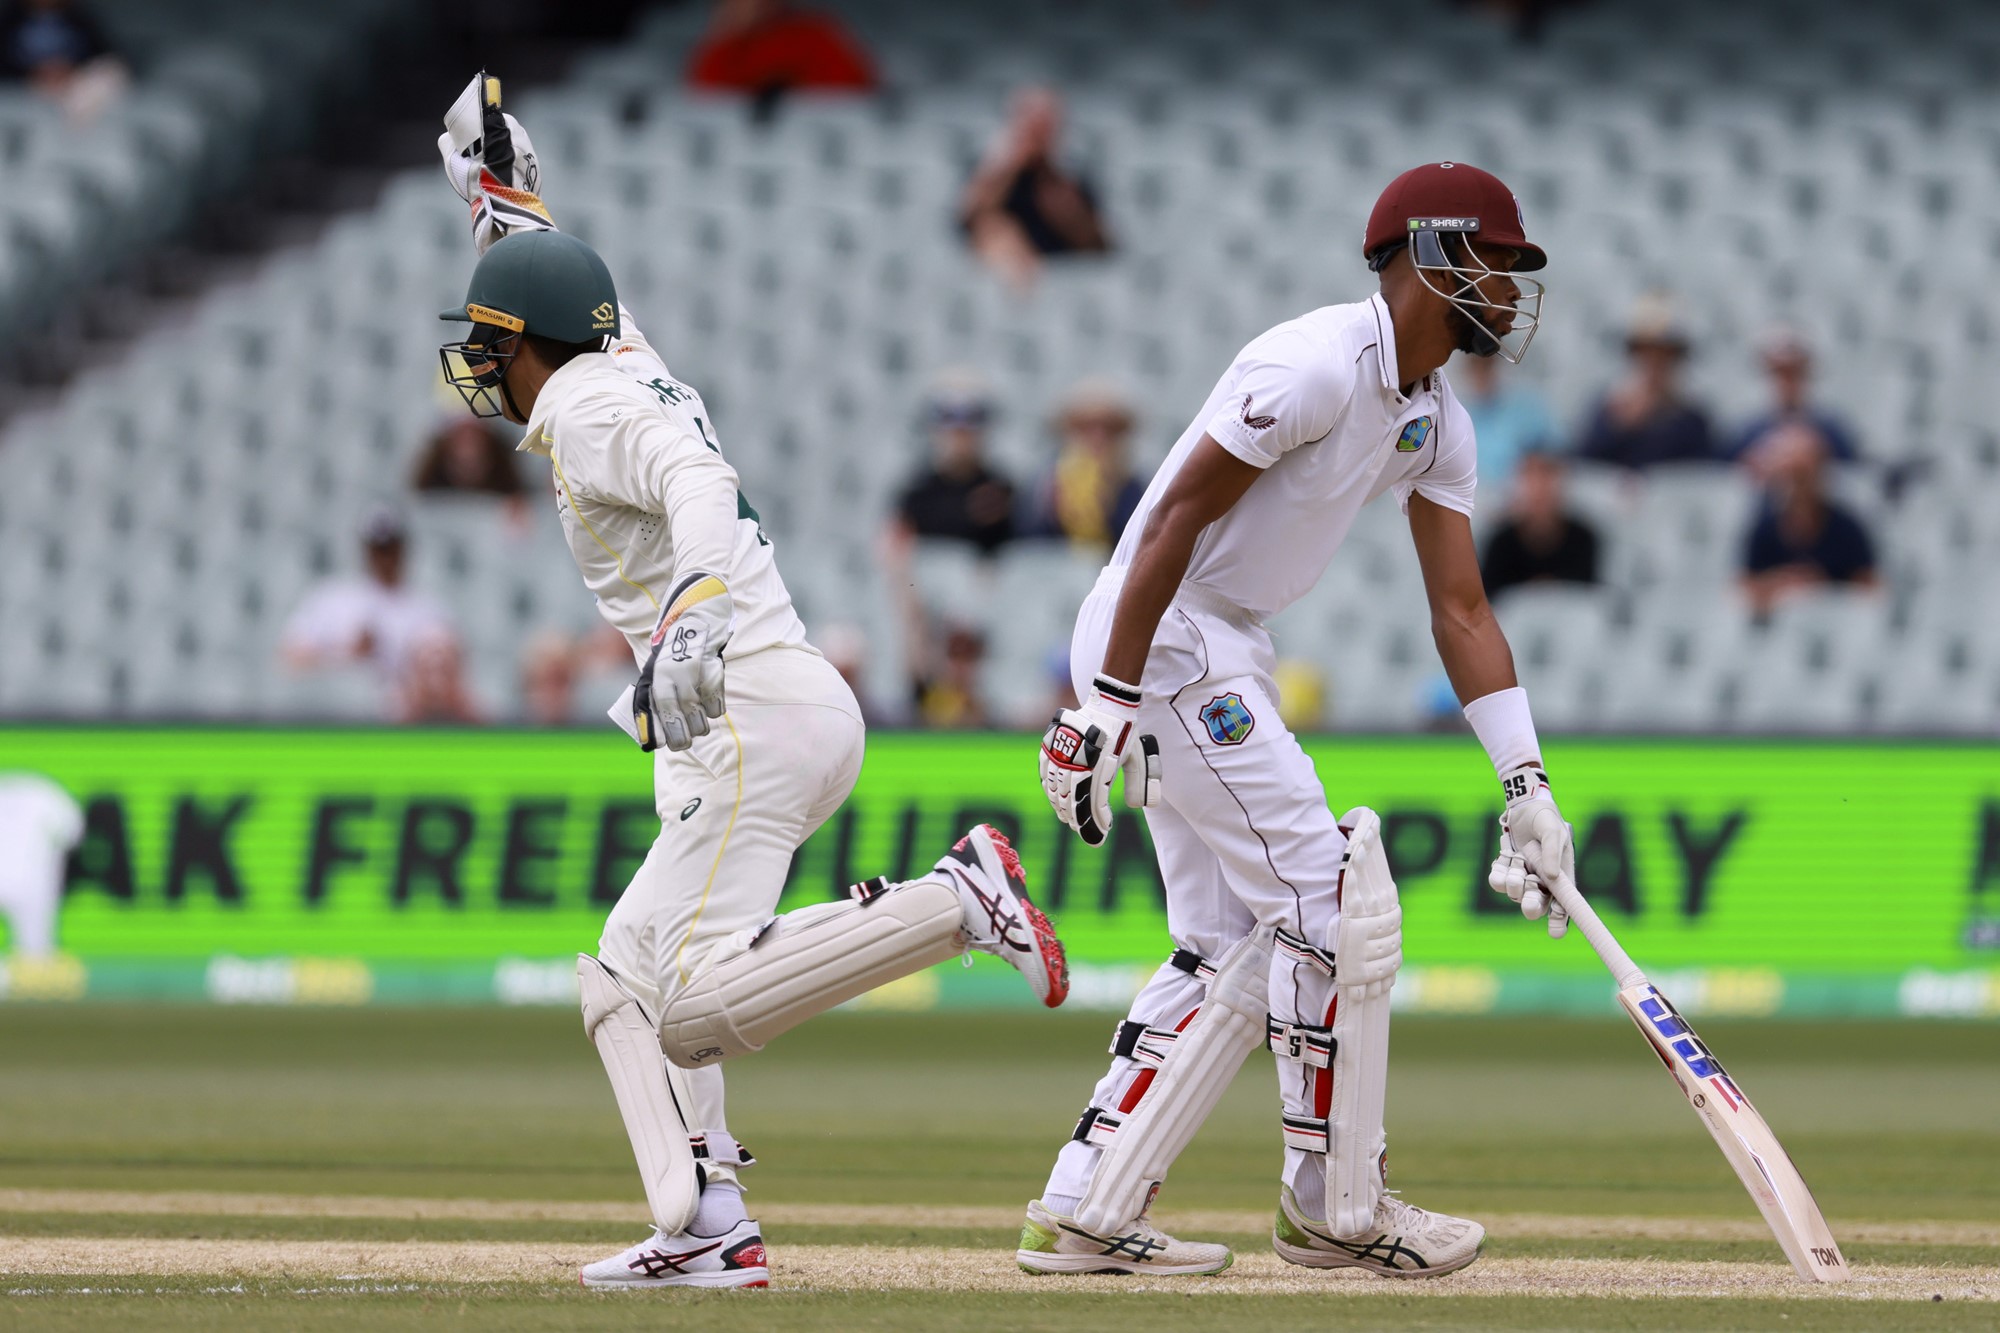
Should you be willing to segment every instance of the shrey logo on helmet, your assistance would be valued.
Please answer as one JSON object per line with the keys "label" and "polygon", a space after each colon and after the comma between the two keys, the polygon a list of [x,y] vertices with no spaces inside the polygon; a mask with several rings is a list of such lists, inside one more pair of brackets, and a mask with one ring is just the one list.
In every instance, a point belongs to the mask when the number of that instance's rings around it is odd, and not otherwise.
{"label": "shrey logo on helmet", "polygon": [[[1463,163],[1443,162],[1418,166],[1398,176],[1384,190],[1371,211],[1364,234],[1363,254],[1377,272],[1407,246],[1417,273],[1430,289],[1459,310],[1477,331],[1478,344],[1467,349],[1519,363],[1538,328],[1544,285],[1523,275],[1546,266],[1546,253],[1527,239],[1521,205],[1515,193],[1490,173]],[[1473,247],[1473,236],[1489,254],[1496,248],[1512,253],[1512,267],[1494,268]],[[1495,299],[1510,287],[1516,295],[1513,301]]]}

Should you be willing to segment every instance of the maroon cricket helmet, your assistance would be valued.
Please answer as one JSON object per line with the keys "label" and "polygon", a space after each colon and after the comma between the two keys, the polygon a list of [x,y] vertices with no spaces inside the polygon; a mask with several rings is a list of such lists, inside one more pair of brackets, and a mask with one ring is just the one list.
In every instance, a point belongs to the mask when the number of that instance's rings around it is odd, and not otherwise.
{"label": "maroon cricket helmet", "polygon": [[1519,200],[1495,175],[1466,164],[1447,161],[1420,165],[1396,177],[1381,194],[1370,213],[1364,240],[1364,257],[1374,264],[1378,256],[1410,240],[1413,230],[1456,231],[1514,250],[1519,256],[1514,271],[1525,272],[1543,269],[1547,261],[1544,251],[1527,240]]}

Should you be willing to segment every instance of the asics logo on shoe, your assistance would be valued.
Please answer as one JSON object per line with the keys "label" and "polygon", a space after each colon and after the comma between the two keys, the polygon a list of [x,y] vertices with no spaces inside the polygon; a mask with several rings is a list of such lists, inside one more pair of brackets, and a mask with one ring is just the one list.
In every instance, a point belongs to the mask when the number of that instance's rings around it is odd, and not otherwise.
{"label": "asics logo on shoe", "polygon": [[1019,952],[1029,952],[1032,946],[1015,938],[1013,932],[1021,923],[1020,917],[1013,912],[1011,900],[990,895],[968,879],[967,886],[986,915],[997,942]]}
{"label": "asics logo on shoe", "polygon": [[687,1263],[711,1253],[720,1248],[720,1240],[692,1251],[674,1254],[658,1249],[643,1252],[627,1266],[633,1270],[655,1278],[671,1273],[685,1273]]}
{"label": "asics logo on shoe", "polygon": [[1095,1235],[1064,1223],[1062,1230],[1101,1247],[1100,1254],[1106,1257],[1119,1257],[1144,1262],[1167,1248],[1165,1241],[1137,1232],[1122,1236],[1110,1237]]}
{"label": "asics logo on shoe", "polygon": [[[1300,1227],[1310,1236],[1359,1260],[1397,1269],[1424,1269],[1430,1266],[1419,1253],[1401,1244],[1399,1238],[1392,1240],[1386,1233],[1367,1243],[1345,1242],[1309,1228]],[[1409,1260],[1408,1265],[1399,1261],[1405,1258]]]}

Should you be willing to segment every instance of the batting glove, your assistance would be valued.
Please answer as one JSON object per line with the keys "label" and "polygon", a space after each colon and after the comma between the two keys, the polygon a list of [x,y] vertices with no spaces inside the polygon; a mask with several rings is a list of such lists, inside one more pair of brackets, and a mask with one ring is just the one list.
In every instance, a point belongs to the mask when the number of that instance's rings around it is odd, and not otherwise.
{"label": "batting glove", "polygon": [[696,738],[710,733],[710,722],[726,714],[723,654],[733,628],[733,600],[720,578],[698,571],[679,582],[650,640],[650,652],[636,683],[632,701],[634,727],[642,749],[650,752],[663,745],[672,752],[688,750]]}
{"label": "batting glove", "polygon": [[1151,734],[1134,735],[1141,693],[1135,688],[1100,674],[1081,708],[1059,710],[1044,736],[1040,758],[1040,773],[1044,791],[1058,818],[1092,846],[1104,843],[1112,824],[1109,795],[1114,776],[1124,770],[1126,804],[1134,809],[1152,805],[1159,800],[1161,764],[1158,744]]}
{"label": "batting glove", "polygon": [[552,230],[554,225],[539,196],[539,160],[521,123],[501,109],[500,81],[482,72],[471,81],[444,118],[445,130],[437,142],[449,182],[470,208],[476,249],[481,254],[500,238],[517,230]]}
{"label": "batting glove", "polygon": [[1558,874],[1574,882],[1573,832],[1556,807],[1546,773],[1532,764],[1511,771],[1501,779],[1508,804],[1500,819],[1501,835],[1499,851],[1489,872],[1489,887],[1511,899],[1531,921],[1547,917],[1550,938],[1562,938],[1568,927],[1568,915],[1548,890],[1548,883]]}

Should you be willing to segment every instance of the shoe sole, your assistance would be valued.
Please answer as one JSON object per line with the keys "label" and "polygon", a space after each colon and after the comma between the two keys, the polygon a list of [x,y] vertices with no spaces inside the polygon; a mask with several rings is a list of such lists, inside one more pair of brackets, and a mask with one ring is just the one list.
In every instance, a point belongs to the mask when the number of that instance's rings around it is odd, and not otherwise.
{"label": "shoe sole", "polygon": [[1390,1268],[1319,1250],[1294,1246],[1280,1239],[1274,1231],[1272,1238],[1273,1248],[1280,1259],[1296,1266],[1321,1269],[1354,1268],[1384,1277],[1409,1280],[1439,1277],[1462,1270],[1478,1259],[1483,1251],[1484,1237],[1470,1255],[1456,1262],[1417,1269]]}
{"label": "shoe sole", "polygon": [[[1004,834],[990,825],[979,825],[966,838],[975,842],[982,831],[992,845],[999,864],[997,876],[1012,896],[1030,927],[1033,939],[1032,953],[1042,979],[1039,985],[1032,976],[1028,979],[1040,995],[1046,1007],[1055,1008],[1063,1004],[1069,992],[1069,978],[1065,952],[1051,920],[1030,900],[1025,888],[1025,875],[1018,858]],[[991,874],[995,870],[982,852],[979,856],[981,868]]]}
{"label": "shoe sole", "polygon": [[727,1272],[681,1274],[670,1278],[630,1280],[616,1279],[591,1279],[579,1273],[580,1286],[593,1290],[647,1290],[677,1287],[714,1289],[723,1288],[765,1288],[769,1285],[767,1269],[744,1269]]}
{"label": "shoe sole", "polygon": [[1159,1276],[1206,1276],[1218,1274],[1232,1266],[1235,1257],[1231,1252],[1220,1264],[1180,1265],[1109,1259],[1099,1256],[1050,1254],[1044,1251],[1017,1250],[1016,1258],[1018,1266],[1027,1273],[1040,1276],[1111,1275],[1137,1274]]}

